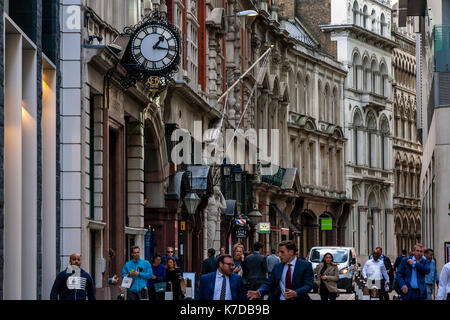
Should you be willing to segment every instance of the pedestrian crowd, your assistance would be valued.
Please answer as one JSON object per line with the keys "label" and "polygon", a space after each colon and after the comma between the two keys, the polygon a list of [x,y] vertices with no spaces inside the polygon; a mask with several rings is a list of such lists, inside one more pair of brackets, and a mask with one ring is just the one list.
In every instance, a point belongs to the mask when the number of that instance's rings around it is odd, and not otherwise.
{"label": "pedestrian crowd", "polygon": [[[314,286],[318,290],[321,300],[335,300],[339,295],[338,285],[340,272],[332,253],[325,253],[317,266],[313,269],[311,262],[297,257],[297,248],[295,242],[289,240],[279,243],[278,250],[272,249],[270,255],[264,256],[264,245],[258,242],[253,245],[253,252],[245,252],[242,244],[238,243],[233,246],[231,255],[227,254],[225,247],[220,248],[219,255],[212,247],[208,251],[208,258],[203,261],[201,278],[195,296],[196,300],[252,300],[256,299],[273,300],[310,300],[309,294]],[[450,263],[445,264],[439,276],[432,248],[424,250],[423,244],[416,244],[413,251],[408,255],[405,249],[392,265],[389,257],[385,256],[381,247],[376,248],[362,269],[361,274],[366,283],[379,283],[379,300],[389,300],[389,293],[395,290],[402,300],[450,300]],[[122,271],[122,279],[120,299],[135,300],[147,299],[152,300],[182,300],[193,295],[186,295],[186,287],[194,288],[195,284],[184,278],[178,259],[173,248],[169,246],[165,255],[156,254],[150,262],[140,257],[140,247],[134,246],[131,250],[132,259],[124,264]],[[94,280],[81,266],[81,258],[79,254],[72,254],[67,268],[57,275],[52,289],[50,299],[55,300],[96,300]],[[114,276],[109,282],[118,283],[118,277]]]}

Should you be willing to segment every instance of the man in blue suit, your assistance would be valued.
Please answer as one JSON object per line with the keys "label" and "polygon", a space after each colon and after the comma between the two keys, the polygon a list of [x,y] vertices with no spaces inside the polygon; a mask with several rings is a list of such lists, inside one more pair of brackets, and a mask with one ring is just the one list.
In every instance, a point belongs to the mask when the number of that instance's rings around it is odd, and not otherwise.
{"label": "man in blue suit", "polygon": [[218,257],[218,267],[217,271],[207,274],[201,276],[196,298],[196,300],[246,300],[246,297],[242,277],[232,272],[234,265],[233,259],[229,254],[225,254]]}
{"label": "man in blue suit", "polygon": [[269,277],[263,285],[257,291],[248,291],[247,296],[251,299],[257,299],[263,296],[264,294],[269,293],[269,300],[310,300],[308,293],[312,289],[314,277],[311,263],[300,259],[296,255],[297,249],[295,243],[289,240],[288,241],[284,241],[279,244],[279,253],[281,262],[275,265]]}
{"label": "man in blue suit", "polygon": [[408,257],[403,258],[397,271],[397,281],[401,290],[401,295],[403,300],[425,300],[427,297],[427,290],[425,282],[425,277],[430,271],[430,261],[424,257],[424,249],[422,244],[416,244],[414,248],[414,255],[408,258]]}

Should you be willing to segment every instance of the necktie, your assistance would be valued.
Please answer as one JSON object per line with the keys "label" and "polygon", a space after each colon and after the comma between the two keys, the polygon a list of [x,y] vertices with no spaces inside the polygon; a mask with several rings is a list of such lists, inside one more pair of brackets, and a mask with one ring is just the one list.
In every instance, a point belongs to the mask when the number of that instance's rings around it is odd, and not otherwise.
{"label": "necktie", "polygon": [[222,284],[220,296],[220,300],[225,300],[226,286],[226,277],[223,275],[222,274],[223,279]]}
{"label": "necktie", "polygon": [[287,289],[291,289],[292,287],[291,272],[291,268],[292,264],[288,264],[288,269],[286,274],[285,283],[285,288]]}

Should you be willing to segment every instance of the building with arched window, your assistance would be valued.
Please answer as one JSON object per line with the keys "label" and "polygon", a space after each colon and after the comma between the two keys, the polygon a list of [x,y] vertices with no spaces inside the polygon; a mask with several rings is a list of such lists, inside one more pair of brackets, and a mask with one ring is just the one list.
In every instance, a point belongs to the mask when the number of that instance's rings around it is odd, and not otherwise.
{"label": "building with arched window", "polygon": [[422,241],[422,225],[420,191],[420,180],[422,157],[422,146],[419,140],[417,129],[416,73],[416,51],[415,34],[411,32],[413,28],[413,18],[407,18],[407,27],[397,27],[398,21],[397,4],[393,7],[394,39],[398,46],[394,49],[392,65],[394,74],[393,93],[394,121],[393,146],[394,180],[394,204],[396,252],[400,253],[403,248],[410,252],[413,248],[414,244]]}
{"label": "building with arched window", "polygon": [[394,128],[392,102],[392,73],[391,60],[393,49],[396,45],[391,36],[391,4],[385,1],[343,0],[330,0],[329,21],[323,21],[320,25],[322,31],[329,36],[330,42],[336,44],[335,56],[348,67],[348,76],[344,88],[344,107],[346,147],[346,183],[347,195],[356,202],[346,225],[346,244],[355,247],[358,254],[365,259],[377,245],[383,247],[385,254],[394,255],[396,247],[394,241],[393,189],[394,178],[392,167],[392,137]]}

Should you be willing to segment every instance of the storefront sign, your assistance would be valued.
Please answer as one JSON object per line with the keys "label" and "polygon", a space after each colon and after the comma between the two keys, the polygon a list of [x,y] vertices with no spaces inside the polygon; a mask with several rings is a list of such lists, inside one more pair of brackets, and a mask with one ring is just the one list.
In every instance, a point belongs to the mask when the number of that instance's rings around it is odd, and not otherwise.
{"label": "storefront sign", "polygon": [[321,230],[332,230],[332,218],[322,218],[321,221]]}
{"label": "storefront sign", "polygon": [[271,233],[270,232],[270,222],[262,222],[257,225],[257,232],[261,234]]}
{"label": "storefront sign", "polygon": [[246,238],[248,236],[247,233],[247,229],[248,231],[247,227],[236,227],[235,230],[235,237],[238,238]]}

